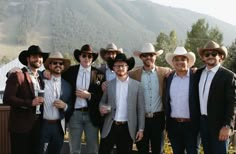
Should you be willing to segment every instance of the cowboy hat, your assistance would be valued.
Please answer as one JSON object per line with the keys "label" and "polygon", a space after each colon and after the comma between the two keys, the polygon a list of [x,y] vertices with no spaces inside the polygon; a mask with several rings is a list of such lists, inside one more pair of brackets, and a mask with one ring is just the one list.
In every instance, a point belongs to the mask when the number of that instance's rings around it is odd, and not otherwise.
{"label": "cowboy hat", "polygon": [[187,50],[183,47],[177,47],[173,53],[167,53],[165,57],[166,60],[169,65],[173,67],[173,58],[176,56],[184,56],[188,58],[188,68],[189,68],[193,66],[196,60],[195,54],[192,52],[187,52]]}
{"label": "cowboy hat", "polygon": [[226,47],[225,46],[221,46],[217,43],[213,41],[209,41],[204,47],[205,48],[201,48],[197,49],[200,56],[202,58],[203,55],[205,51],[217,51],[219,53],[224,55],[223,61],[227,56],[228,52]]}
{"label": "cowboy hat", "polygon": [[97,59],[98,55],[99,54],[95,52],[89,44],[86,44],[82,46],[80,50],[79,49],[75,49],[74,52],[74,56],[77,61],[80,62],[79,57],[82,53],[88,54],[92,54],[93,58],[92,62],[93,62]]}
{"label": "cowboy hat", "polygon": [[121,48],[118,49],[116,45],[113,43],[111,43],[107,45],[105,49],[103,48],[100,49],[100,55],[103,60],[106,60],[104,57],[107,52],[116,52],[118,54],[119,53],[123,53],[123,49]]}
{"label": "cowboy hat", "polygon": [[54,52],[50,53],[50,54],[48,58],[47,58],[44,64],[44,67],[47,69],[49,69],[49,64],[54,60],[59,60],[63,61],[64,68],[63,72],[69,68],[70,67],[70,63],[71,63],[69,59],[64,58],[62,54],[59,52]]}
{"label": "cowboy hat", "polygon": [[135,61],[133,57],[127,58],[125,54],[124,53],[120,53],[114,58],[116,59],[109,58],[107,63],[108,63],[109,68],[112,70],[113,70],[113,65],[114,67],[115,62],[120,61],[126,62],[129,67],[128,66],[128,71],[132,69],[133,69],[134,65],[135,65]]}
{"label": "cowboy hat", "polygon": [[149,53],[157,55],[155,56],[160,56],[163,52],[163,50],[161,50],[155,51],[155,50],[154,46],[150,43],[145,43],[143,46],[141,51],[134,51],[134,56],[139,57],[140,57],[140,55],[144,53]]}
{"label": "cowboy hat", "polygon": [[43,61],[44,63],[47,58],[48,58],[49,54],[50,53],[43,53],[39,46],[33,45],[32,45],[27,49],[29,50],[24,50],[19,54],[18,58],[20,62],[24,65],[27,65],[27,57],[29,57],[31,55],[36,55],[38,54],[42,56],[43,57]]}

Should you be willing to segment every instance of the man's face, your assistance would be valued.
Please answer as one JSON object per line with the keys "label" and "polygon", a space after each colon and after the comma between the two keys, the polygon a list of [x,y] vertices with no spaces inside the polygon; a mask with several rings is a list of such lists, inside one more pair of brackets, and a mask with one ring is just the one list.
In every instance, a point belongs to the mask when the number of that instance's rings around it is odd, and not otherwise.
{"label": "man's face", "polygon": [[51,61],[51,63],[49,64],[49,68],[52,74],[56,74],[57,75],[61,74],[64,69],[64,64],[62,60],[55,60]]}
{"label": "man's face", "polygon": [[107,51],[104,56],[104,58],[106,61],[110,58],[114,59],[116,57],[117,53],[116,51]]}
{"label": "man's face", "polygon": [[156,59],[156,55],[152,53],[142,53],[140,56],[140,57],[143,62],[144,66],[149,67],[153,67],[155,64]]}
{"label": "man's face", "polygon": [[79,55],[80,64],[85,68],[89,67],[90,66],[91,66],[93,58],[93,55],[92,54],[82,53],[83,54]]}
{"label": "man's face", "polygon": [[221,55],[216,51],[204,51],[203,56],[203,60],[206,65],[210,67],[213,67],[217,65],[222,61],[223,57],[223,55]]}
{"label": "man's face", "polygon": [[127,75],[128,70],[128,66],[126,62],[120,61],[118,61],[114,63],[113,69],[116,74],[118,77],[122,77],[126,75]]}
{"label": "man's face", "polygon": [[175,56],[172,61],[175,69],[177,73],[178,72],[183,72],[188,70],[188,65],[187,67],[188,63],[188,58],[185,56]]}
{"label": "man's face", "polygon": [[37,54],[35,55],[31,55],[28,57],[27,58],[28,66],[34,68],[38,69],[39,68],[42,66],[43,62],[43,58],[41,54]]}

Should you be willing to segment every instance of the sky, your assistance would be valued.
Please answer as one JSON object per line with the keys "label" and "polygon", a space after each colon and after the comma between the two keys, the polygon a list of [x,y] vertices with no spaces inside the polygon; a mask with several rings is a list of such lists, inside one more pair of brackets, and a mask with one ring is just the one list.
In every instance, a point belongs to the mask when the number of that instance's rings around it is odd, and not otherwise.
{"label": "sky", "polygon": [[209,15],[226,22],[236,26],[236,11],[235,6],[236,1],[234,0],[152,0],[150,1],[156,2],[162,5],[180,8],[183,8],[204,14],[205,14]]}

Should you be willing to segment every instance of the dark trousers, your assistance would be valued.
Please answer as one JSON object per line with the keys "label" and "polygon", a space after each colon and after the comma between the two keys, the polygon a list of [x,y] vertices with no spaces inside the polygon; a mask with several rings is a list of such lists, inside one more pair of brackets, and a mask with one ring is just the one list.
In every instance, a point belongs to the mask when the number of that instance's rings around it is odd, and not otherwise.
{"label": "dark trousers", "polygon": [[128,128],[128,124],[127,123],[125,124],[115,125],[117,124],[113,123],[112,127],[107,137],[106,138],[102,138],[100,143],[99,154],[111,154],[113,147],[115,144],[117,148],[117,154],[132,154],[132,147],[133,141],[131,137],[130,136]]}
{"label": "dark trousers", "polygon": [[61,149],[63,145],[64,139],[64,134],[61,125],[60,120],[59,120],[56,122],[49,121],[43,120],[41,132],[40,141],[40,154],[60,154]]}
{"label": "dark trousers", "polygon": [[22,133],[12,132],[12,131],[10,132],[11,144],[11,154],[38,154],[39,146],[40,127],[40,122],[41,121],[37,120],[34,125],[32,129],[30,131]]}
{"label": "dark trousers", "polygon": [[164,112],[159,115],[159,116],[151,118],[146,118],[145,120],[145,124],[144,135],[142,140],[136,143],[136,145],[138,149],[139,154],[149,154],[149,141],[151,144],[151,148],[152,154],[161,154],[163,153],[164,139],[164,133],[165,121],[165,117]]}
{"label": "dark trousers", "polygon": [[168,129],[167,129],[169,140],[170,140],[173,151],[174,154],[185,154],[185,150],[187,154],[198,154],[199,152],[199,144],[200,142],[199,129],[194,128],[191,123],[192,122],[178,122],[174,119],[170,119],[168,122]]}
{"label": "dark trousers", "polygon": [[204,154],[227,154],[228,152],[229,139],[225,141],[219,141],[218,136],[213,136],[211,132],[209,131],[208,124],[208,120],[207,116],[201,116],[200,121],[200,127],[201,141],[203,146]]}

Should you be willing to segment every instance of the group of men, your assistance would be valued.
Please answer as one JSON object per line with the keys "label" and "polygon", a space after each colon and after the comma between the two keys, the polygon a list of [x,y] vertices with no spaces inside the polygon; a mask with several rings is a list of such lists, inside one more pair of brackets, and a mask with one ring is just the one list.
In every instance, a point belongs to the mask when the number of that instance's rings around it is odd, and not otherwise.
{"label": "group of men", "polygon": [[[135,61],[133,57],[128,58],[121,48],[119,49],[114,43],[108,44],[106,48],[101,48],[100,56],[106,63],[99,68],[95,68],[91,65],[98,58],[98,53],[94,51],[90,45],[86,44],[79,49],[74,50],[74,58],[78,61],[78,65],[70,66],[70,60],[63,57],[59,51],[50,54],[42,52],[39,46],[33,45],[19,54],[19,61],[26,66],[22,70],[10,74],[7,81],[3,101],[11,106],[9,121],[12,154],[23,153],[27,154],[36,153],[44,153],[59,154],[62,147],[66,123],[69,131],[70,154],[81,154],[81,140],[82,132],[86,133],[86,154],[110,154],[115,144],[118,154],[132,154],[132,143],[136,143],[139,154],[146,154],[150,153],[159,154],[164,152],[164,131],[166,127],[174,154],[181,154],[186,152],[190,154],[199,153],[199,145],[201,140],[205,154],[220,153],[227,153],[229,137],[234,127],[234,111],[236,99],[235,90],[236,92],[235,74],[223,67],[221,63],[227,56],[227,49],[213,41],[209,41],[204,48],[198,49],[199,55],[206,66],[196,70],[191,68],[194,64],[196,59],[195,54],[187,51],[184,47],[177,47],[173,53],[167,53],[165,59],[172,69],[155,65],[156,58],[162,54],[163,50],[156,51],[152,43],[145,43],[140,51],[135,51],[134,55],[142,60],[143,66],[135,67]],[[43,63],[46,71],[42,72],[38,70]],[[99,147],[99,129],[102,133]],[[40,90],[44,90],[44,96],[40,96]],[[36,111],[40,104],[40,113]]]}

